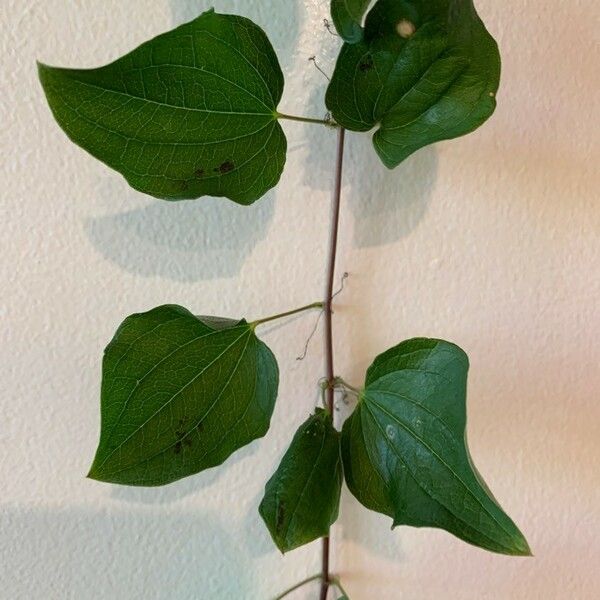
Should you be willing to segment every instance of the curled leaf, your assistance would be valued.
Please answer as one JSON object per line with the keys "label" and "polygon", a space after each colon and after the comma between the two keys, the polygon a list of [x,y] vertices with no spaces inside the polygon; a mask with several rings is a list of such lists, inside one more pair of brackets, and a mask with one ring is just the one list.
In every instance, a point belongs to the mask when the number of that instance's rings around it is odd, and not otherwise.
{"label": "curled leaf", "polygon": [[337,520],[342,479],[342,470],[339,446],[339,434],[334,428],[331,415],[322,409],[317,409],[316,413],[309,418],[298,430],[276,471],[266,485],[264,497],[259,507],[259,511],[268,528],[277,547],[284,553],[328,534],[330,526]]}
{"label": "curled leaf", "polygon": [[495,110],[500,74],[500,58],[497,46],[478,16],[471,0],[379,0],[367,16],[363,39],[358,43],[345,43],[341,51],[326,97],[327,105],[337,123],[352,131],[366,131],[378,126],[373,138],[374,147],[387,168],[393,168],[418,149],[434,142],[464,135],[478,128]]}

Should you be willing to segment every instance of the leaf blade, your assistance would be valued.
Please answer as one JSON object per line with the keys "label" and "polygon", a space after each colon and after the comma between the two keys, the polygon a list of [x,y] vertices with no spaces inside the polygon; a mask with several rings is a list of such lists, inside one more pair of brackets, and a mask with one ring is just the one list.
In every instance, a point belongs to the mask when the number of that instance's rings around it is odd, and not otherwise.
{"label": "leaf blade", "polygon": [[212,326],[180,306],[167,305],[126,318],[105,351],[102,388],[102,425],[99,445],[89,476],[97,480],[128,485],[156,486],[168,483],[222,463],[236,450],[265,434],[268,429],[278,387],[278,371],[276,361],[266,346],[256,338],[253,330],[243,319],[225,327],[222,321]]}
{"label": "leaf blade", "polygon": [[316,413],[309,418],[298,430],[277,469],[265,486],[265,493],[260,505],[259,511],[277,547],[284,553],[327,535],[330,527],[337,520],[342,480],[341,460],[339,450],[339,434],[334,428],[331,416],[325,411],[317,409]]}
{"label": "leaf blade", "polygon": [[530,551],[525,538],[495,500],[472,463],[464,435],[466,422],[465,403],[468,360],[463,351],[455,345],[439,340],[415,339],[403,343],[380,355],[369,369],[359,405],[344,427],[342,438],[342,452],[347,483],[353,494],[367,507],[392,517],[396,526],[402,524],[420,527],[438,527],[446,530],[467,542],[495,552],[516,555],[529,555]]}
{"label": "leaf blade", "polygon": [[249,20],[232,15],[222,15],[210,10],[194,20],[147,42],[110,64],[96,69],[63,69],[39,65],[40,79],[55,118],[71,139],[101,161],[120,172],[135,189],[160,198],[174,200],[196,198],[203,195],[225,196],[241,204],[251,204],[277,183],[285,162],[287,142],[275,115],[283,90],[283,76],[273,49],[263,31]]}
{"label": "leaf blade", "polygon": [[363,33],[361,25],[362,19],[368,8],[372,0],[332,0],[330,8],[331,16],[337,31],[344,41],[350,43],[357,43],[362,39]]}

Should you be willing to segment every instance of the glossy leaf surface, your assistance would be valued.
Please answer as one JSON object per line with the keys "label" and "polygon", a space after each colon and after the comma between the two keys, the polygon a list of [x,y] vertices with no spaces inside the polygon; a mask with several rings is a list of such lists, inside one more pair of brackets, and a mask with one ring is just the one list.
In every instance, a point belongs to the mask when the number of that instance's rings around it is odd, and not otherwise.
{"label": "glossy leaf surface", "polygon": [[345,128],[355,131],[367,131],[378,125],[373,138],[375,149],[385,165],[392,169],[418,149],[434,142],[457,137],[475,130],[494,112],[500,75],[500,59],[497,46],[478,16],[471,0],[379,0],[367,16],[363,39],[359,43],[343,45],[325,101],[335,120]]}
{"label": "glossy leaf surface", "polygon": [[149,41],[107,66],[89,70],[65,69],[39,65],[39,75],[55,118],[71,139],[94,156],[123,174],[131,186],[147,194],[169,200],[197,198],[204,195],[225,196],[241,204],[251,204],[279,181],[286,157],[286,138],[276,119],[276,108],[283,92],[283,76],[273,48],[262,30],[246,18],[219,14],[211,10],[192,21]]}
{"label": "glossy leaf surface", "polygon": [[364,16],[372,0],[331,0],[331,13],[334,24],[338,33],[347,43],[357,43],[362,39],[363,33],[361,24]]}
{"label": "glossy leaf surface", "polygon": [[333,426],[332,419],[328,412],[318,408],[316,413],[307,420],[298,430],[293,439],[278,468],[265,487],[265,494],[260,506],[259,511],[269,530],[275,543],[283,553],[291,550],[328,534],[330,526],[337,520],[342,479],[342,470],[339,443],[339,434]]}
{"label": "glossy leaf surface", "polygon": [[466,415],[466,390],[468,358],[460,348],[445,341],[428,339],[413,339],[402,343],[377,357],[369,369],[358,406],[343,428],[342,451],[346,480],[350,489],[360,502],[369,508],[393,517],[393,526],[402,525],[442,528],[470,543],[495,552],[514,555],[528,555],[530,551],[525,539],[516,526],[496,502],[472,463],[465,439]]}
{"label": "glossy leaf surface", "polygon": [[163,485],[222,463],[234,452],[267,432],[278,388],[278,368],[272,353],[256,336],[252,326],[245,322],[196,317],[183,307],[168,305],[126,318],[104,354],[101,407],[102,420],[99,446],[89,476],[97,480],[128,485],[151,486]]}

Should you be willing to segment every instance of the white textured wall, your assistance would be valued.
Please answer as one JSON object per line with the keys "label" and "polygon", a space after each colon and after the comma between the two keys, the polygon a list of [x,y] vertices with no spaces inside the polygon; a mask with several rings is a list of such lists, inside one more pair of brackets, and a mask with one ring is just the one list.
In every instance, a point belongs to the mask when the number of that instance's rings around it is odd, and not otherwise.
{"label": "white textured wall", "polygon": [[[0,434],[0,596],[3,600],[90,599],[268,599],[277,591],[318,569],[320,547],[315,544],[281,557],[273,547],[256,511],[263,487],[294,430],[316,403],[316,380],[322,375],[320,342],[316,339],[305,362],[296,361],[314,321],[304,316],[265,334],[282,367],[281,392],[269,436],[231,457],[224,467],[158,490],[109,487],[83,478],[97,444],[101,351],[124,316],[166,302],[183,304],[196,312],[255,318],[314,300],[321,296],[335,134],[314,126],[286,123],[291,148],[281,185],[250,209],[213,199],[169,205],[129,190],[122,178],[72,145],[52,120],[36,78],[35,59],[62,65],[96,67],[150,37],[194,16],[210,5],[205,0],[0,0],[1,281]],[[337,371],[357,384],[374,355],[410,335],[445,337],[460,344],[471,355],[469,438],[474,458],[498,498],[528,537],[536,558],[516,559],[487,554],[434,530],[389,529],[389,520],[363,509],[346,493],[334,535],[335,563],[354,600],[597,599],[600,585],[600,269],[598,0],[478,1],[479,10],[503,49],[504,71],[498,111],[487,125],[471,136],[421,151],[393,173],[379,165],[367,136],[349,136],[338,268],[352,273],[336,312]],[[325,80],[306,60],[315,53],[330,72],[337,41],[321,27],[329,4],[324,0],[213,0],[219,10],[247,14],[266,29],[280,57],[288,82],[281,110],[321,116]],[[315,599],[314,587],[294,597]]]}

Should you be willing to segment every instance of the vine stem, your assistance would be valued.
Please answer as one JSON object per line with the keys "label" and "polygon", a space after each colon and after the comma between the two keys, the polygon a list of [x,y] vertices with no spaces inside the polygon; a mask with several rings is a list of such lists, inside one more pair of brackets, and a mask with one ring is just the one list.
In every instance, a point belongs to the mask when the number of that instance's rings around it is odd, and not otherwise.
{"label": "vine stem", "polygon": [[[335,384],[333,342],[332,307],[334,292],[335,268],[337,250],[341,197],[345,133],[345,128],[340,128],[338,132],[336,157],[335,178],[332,205],[332,216],[330,232],[330,242],[327,262],[326,291],[324,304],[325,320],[325,361],[327,385],[326,394],[326,402],[329,412],[333,417],[334,411],[334,388]],[[322,539],[322,567],[320,600],[326,600],[329,586],[332,582],[330,575],[330,539],[328,535]]]}
{"label": "vine stem", "polygon": [[260,325],[273,321],[309,310],[318,308],[320,309],[324,309],[326,303],[322,302],[315,302],[310,304],[291,310],[251,322],[249,326],[253,329]]}

